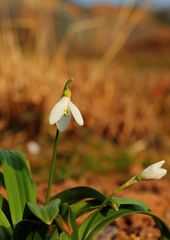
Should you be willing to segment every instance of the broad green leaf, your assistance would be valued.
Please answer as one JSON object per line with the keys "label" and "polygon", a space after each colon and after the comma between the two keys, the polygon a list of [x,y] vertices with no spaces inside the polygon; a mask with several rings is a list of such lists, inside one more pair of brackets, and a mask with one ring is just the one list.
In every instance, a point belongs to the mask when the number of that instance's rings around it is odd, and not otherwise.
{"label": "broad green leaf", "polygon": [[84,199],[96,199],[101,201],[102,203],[106,198],[106,196],[98,191],[92,188],[84,186],[80,186],[82,187],[77,187],[71,188],[67,190],[61,192],[54,197],[53,198],[53,199],[58,198],[61,200],[61,203],[67,202],[69,205]]}
{"label": "broad green leaf", "polygon": [[0,239],[4,240],[11,239],[12,233],[13,232],[10,224],[2,209],[0,207]]}
{"label": "broad green leaf", "polygon": [[10,224],[11,226],[12,224],[12,223],[10,211],[8,202],[4,197],[0,195],[0,210],[1,208],[7,218]]}
{"label": "broad green leaf", "polygon": [[52,231],[49,237],[47,238],[50,240],[54,240],[59,239],[59,233],[57,228],[55,227],[57,226],[55,226]]}
{"label": "broad green leaf", "polygon": [[48,226],[40,221],[34,220],[25,219],[18,223],[15,227],[13,236],[13,240],[27,240],[28,236],[30,237],[30,233],[31,234],[35,232],[38,232],[42,239],[44,239],[46,235],[48,230]]}
{"label": "broad green leaf", "polygon": [[31,203],[27,203],[28,206],[31,212],[38,218],[43,222],[48,225],[50,225],[53,221],[59,212],[60,199],[53,199],[49,204],[45,205],[39,205]]}
{"label": "broad green leaf", "polygon": [[28,163],[24,157],[20,152],[14,151],[1,150],[0,153],[0,163],[3,169],[3,174],[4,178],[5,186],[8,196],[10,212],[11,212],[11,218],[14,225],[18,223],[18,222],[22,220],[23,213],[25,206],[26,202],[31,201],[29,202],[35,203],[36,201],[36,195],[35,186],[32,180]]}
{"label": "broad green leaf", "polygon": [[8,203],[6,199],[4,199],[1,195],[0,197],[0,239],[4,239],[6,240],[11,239],[12,233],[13,232],[11,226],[10,222],[9,219],[10,221],[10,216]]}
{"label": "broad green leaf", "polygon": [[[71,208],[76,218],[93,210],[100,207],[101,203],[102,202],[97,200],[91,199],[93,200],[89,200],[81,202],[76,203],[71,206]],[[130,198],[119,198],[115,197],[117,198],[113,198],[114,202],[114,205],[116,202],[117,206],[127,205],[132,204],[140,206],[145,210],[148,211],[149,209],[149,207],[143,202],[142,201]],[[114,209],[116,208],[114,207],[113,207]],[[110,205],[109,203],[108,205]]]}
{"label": "broad green leaf", "polygon": [[0,226],[2,226],[6,228],[11,228],[11,226],[7,218],[1,208],[0,211]]}
{"label": "broad green leaf", "polygon": [[119,206],[124,205],[136,205],[142,207],[145,211],[149,211],[150,209],[148,205],[143,202],[143,201],[131,198],[119,198],[117,197],[112,199],[114,199],[114,203],[115,201]]}
{"label": "broad green leaf", "polygon": [[[96,211],[88,217],[81,225],[79,229],[79,238],[83,240],[83,239],[90,240],[94,239],[98,232],[107,225],[109,224],[118,218],[132,214],[145,214],[151,216],[160,230],[162,234],[162,236],[166,237],[170,240],[170,230],[163,221],[149,212],[144,210],[141,206],[133,205],[134,204],[124,205],[127,207],[123,207],[118,210],[120,211],[116,211],[108,207],[105,207],[100,213],[99,212],[95,218],[94,219],[94,215],[96,215]],[[90,227],[87,233],[85,234],[87,226],[89,226],[89,222],[90,223]],[[92,223],[91,220],[93,217],[94,221]]]}
{"label": "broad green leaf", "polygon": [[[79,216],[80,216],[87,213],[100,207],[101,203],[101,201],[98,201],[93,199],[85,202],[79,202],[72,205],[71,207],[73,211],[76,218]],[[141,201],[135,199],[129,198],[114,198],[114,203],[115,205],[115,201],[118,206],[125,206],[130,204],[130,205],[134,204],[135,205],[139,205],[137,206],[142,208],[140,209],[147,211],[149,210],[147,205]],[[110,204],[109,205],[110,207]],[[90,225],[91,227],[91,224]]]}
{"label": "broad green leaf", "polygon": [[73,231],[73,235],[72,233],[71,238],[73,240],[78,240],[78,227],[73,213],[70,207],[69,207],[70,221]]}
{"label": "broad green leaf", "polygon": [[12,230],[10,229],[8,229],[2,226],[0,226],[0,239],[3,240],[13,240],[12,237]]}
{"label": "broad green leaf", "polygon": [[33,231],[35,232],[30,233],[26,240],[44,240],[44,238],[42,238],[42,237],[37,231]]}
{"label": "broad green leaf", "polygon": [[85,214],[95,209],[100,207],[101,203],[101,201],[98,201],[93,199],[91,200],[85,201],[76,203],[71,206],[72,211],[73,211],[75,218],[76,218]]}
{"label": "broad green leaf", "polygon": [[71,240],[71,237],[67,234],[63,232],[63,233],[60,234],[59,240]]}

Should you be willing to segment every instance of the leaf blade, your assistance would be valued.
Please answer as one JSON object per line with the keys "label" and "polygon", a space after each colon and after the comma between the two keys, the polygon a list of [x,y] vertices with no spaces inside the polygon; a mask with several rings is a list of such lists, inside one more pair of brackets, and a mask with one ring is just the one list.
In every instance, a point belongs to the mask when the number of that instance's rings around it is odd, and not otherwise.
{"label": "leaf blade", "polygon": [[86,199],[92,198],[93,199],[97,199],[101,201],[102,203],[106,198],[106,196],[98,191],[92,188],[84,186],[81,186],[77,187],[71,188],[67,190],[62,191],[51,199],[59,198],[61,201],[61,203],[66,202],[69,204],[72,204],[81,200]]}
{"label": "leaf blade", "polygon": [[20,152],[14,151],[1,150],[0,153],[0,160],[3,170],[4,181],[6,190],[8,195],[10,212],[11,212],[11,218],[14,225],[21,221],[25,205],[27,201],[36,202],[36,197],[35,186],[33,182],[31,177],[28,163],[25,158]]}
{"label": "leaf blade", "polygon": [[[90,240],[94,238],[101,229],[105,226],[117,219],[117,218],[133,214],[145,214],[153,218],[153,219],[160,230],[162,234],[162,236],[167,237],[167,239],[170,239],[170,230],[162,220],[156,216],[147,211],[146,211],[139,206],[131,204],[130,206],[130,204],[127,206],[119,209],[119,211],[115,211],[115,210],[108,207],[105,207],[97,216],[94,222],[92,223],[91,224],[89,231],[86,236],[85,240]],[[95,214],[95,212],[87,218],[80,226],[79,231],[79,238],[82,239],[82,237],[88,224]]]}
{"label": "leaf blade", "polygon": [[32,203],[29,202],[27,203],[28,207],[33,214],[43,222],[48,225],[50,225],[55,218],[59,212],[59,210],[60,200],[58,199],[54,199],[56,200],[52,200],[49,204],[45,205],[39,205]]}

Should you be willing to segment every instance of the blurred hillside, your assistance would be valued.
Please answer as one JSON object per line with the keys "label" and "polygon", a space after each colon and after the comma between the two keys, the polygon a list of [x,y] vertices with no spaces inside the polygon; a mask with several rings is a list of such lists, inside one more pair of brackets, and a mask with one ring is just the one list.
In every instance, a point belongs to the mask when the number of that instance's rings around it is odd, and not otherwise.
{"label": "blurred hillside", "polygon": [[[169,10],[161,10],[157,12],[150,13],[146,8],[137,8],[133,6],[125,7],[114,7],[101,5],[83,8],[68,1],[46,1],[42,2],[37,0],[36,1],[26,0],[22,1],[17,0],[13,1],[1,1],[0,6],[1,34],[2,35],[1,44],[7,44],[5,37],[11,32],[14,41],[20,51],[27,52],[27,54],[44,54],[45,57],[54,57],[58,48],[64,45],[65,41],[69,41],[73,34],[75,40],[71,42],[72,46],[67,49],[70,55],[89,55],[89,57],[100,56],[106,51],[108,46],[113,40],[117,38],[117,34],[111,31],[116,28],[118,32],[121,30],[123,24],[127,23],[127,31],[137,24],[137,29],[134,29],[130,40],[127,45],[131,45],[130,49],[134,49],[143,47],[147,50],[151,48],[152,51],[154,47],[161,48],[169,48]],[[4,52],[9,46],[1,45]]]}

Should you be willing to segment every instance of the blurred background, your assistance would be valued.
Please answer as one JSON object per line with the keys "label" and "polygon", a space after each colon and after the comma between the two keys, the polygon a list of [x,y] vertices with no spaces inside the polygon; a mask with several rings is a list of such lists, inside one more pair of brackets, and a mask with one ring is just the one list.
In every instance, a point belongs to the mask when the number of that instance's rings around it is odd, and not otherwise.
{"label": "blurred background", "polygon": [[45,182],[48,176],[48,168],[51,158],[55,133],[55,126],[50,126],[48,122],[49,113],[55,102],[59,100],[64,84],[71,76],[75,79],[72,88],[72,99],[81,111],[85,121],[85,125],[82,129],[72,121],[70,128],[61,135],[58,165],[56,171],[60,183],[66,179],[81,179],[85,176],[89,179],[99,175],[110,174],[114,176],[120,175],[121,179],[139,172],[143,168],[156,161],[167,159],[166,166],[170,168],[170,2],[165,0],[149,1],[120,0],[115,1],[61,0],[0,0],[0,144],[1,148],[16,149],[24,151],[32,166],[34,177],[38,183]]}

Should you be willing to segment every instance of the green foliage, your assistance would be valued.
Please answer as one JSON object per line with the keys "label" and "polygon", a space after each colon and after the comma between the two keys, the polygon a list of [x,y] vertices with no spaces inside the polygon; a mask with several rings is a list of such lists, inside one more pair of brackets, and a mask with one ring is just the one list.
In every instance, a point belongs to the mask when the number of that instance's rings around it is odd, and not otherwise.
{"label": "green foliage", "polygon": [[0,222],[2,227],[6,228],[10,228],[11,227],[9,222],[7,218],[1,208],[0,210]]}
{"label": "green foliage", "polygon": [[42,240],[43,238],[44,240],[44,235],[45,237],[48,229],[47,225],[37,219],[32,216],[30,216],[26,218],[28,219],[23,218],[23,220],[16,225],[13,231],[13,239],[16,240],[21,239],[25,240],[30,238],[33,235],[40,235]]}
{"label": "green foliage", "polygon": [[88,198],[97,199],[103,202],[106,198],[107,197],[98,191],[92,188],[84,186],[81,186],[77,187],[71,188],[61,192],[54,197],[52,198],[59,198],[63,203],[66,202],[69,204],[72,204],[81,200],[88,199]]}
{"label": "green foliage", "polygon": [[30,210],[33,214],[43,222],[48,225],[50,225],[53,221],[59,212],[60,199],[54,199],[48,204],[39,206],[36,204],[29,202],[27,203]]}
{"label": "green foliage", "polygon": [[42,239],[41,235],[37,232],[36,231],[31,233],[30,233],[28,237],[27,236],[27,240],[35,240],[33,239],[38,240],[42,240]]}
{"label": "green foliage", "polygon": [[[91,219],[95,216],[96,212],[93,212],[81,225],[79,229],[79,238],[83,240],[85,239],[88,240],[94,239],[94,238],[101,229],[118,218],[132,214],[145,214],[151,216],[154,220],[157,225],[159,225],[159,227],[161,231],[163,236],[168,237],[166,238],[170,237],[170,231],[169,229],[161,220],[144,209],[139,205],[133,204],[126,204],[128,205],[120,206],[119,211],[115,211],[115,210],[109,207],[107,207],[103,208],[101,212],[96,216],[95,221],[91,222]],[[90,224],[90,228],[88,229],[88,233],[85,235],[84,236],[85,231],[88,226],[89,222]]]}
{"label": "green foliage", "polygon": [[[160,230],[164,239],[170,239],[170,230],[163,221],[151,213],[147,205],[141,201],[129,198],[109,198],[102,193],[92,188],[84,186],[81,186],[68,189],[59,193],[55,196],[45,205],[37,205],[35,187],[32,179],[28,163],[27,161],[21,153],[13,151],[6,151],[0,150],[0,163],[2,167],[2,172],[0,176],[1,184],[6,190],[8,197],[8,201],[2,196],[0,196],[0,239],[9,240],[16,240],[20,239],[25,240],[43,240],[47,239],[52,240],[90,240],[94,239],[100,230],[118,218],[132,214],[145,214],[153,218],[157,226]],[[80,216],[87,214],[88,215],[79,227],[77,224],[76,219]]]}
{"label": "green foliage", "polygon": [[11,216],[12,222],[14,225],[23,219],[22,218],[24,209],[27,202],[28,201],[35,203],[36,201],[36,196],[35,187],[30,174],[30,170],[28,164],[28,163],[24,157],[20,152],[14,151],[0,151],[0,163],[2,167],[3,171],[3,176],[4,180],[5,188],[7,192],[9,201],[8,200]]}

